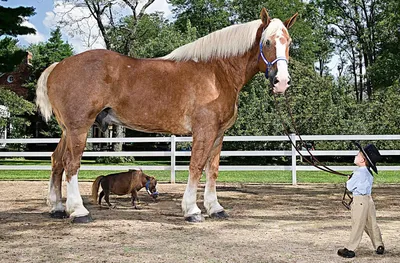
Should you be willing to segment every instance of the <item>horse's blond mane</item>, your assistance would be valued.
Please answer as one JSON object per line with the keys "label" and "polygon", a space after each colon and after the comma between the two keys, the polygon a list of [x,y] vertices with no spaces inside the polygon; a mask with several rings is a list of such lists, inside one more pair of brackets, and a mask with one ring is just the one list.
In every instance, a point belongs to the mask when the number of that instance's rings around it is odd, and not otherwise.
{"label": "horse's blond mane", "polygon": [[[190,60],[199,61],[208,61],[208,60],[216,57],[223,58],[240,55],[246,52],[253,46],[256,39],[257,31],[261,24],[261,20],[256,20],[242,24],[233,25],[211,33],[193,42],[187,44],[176,49],[169,54],[159,59],[166,59],[180,61],[186,61]],[[265,42],[269,35],[271,36],[284,27],[283,23],[278,19],[272,19],[267,29],[262,36],[262,41]]]}

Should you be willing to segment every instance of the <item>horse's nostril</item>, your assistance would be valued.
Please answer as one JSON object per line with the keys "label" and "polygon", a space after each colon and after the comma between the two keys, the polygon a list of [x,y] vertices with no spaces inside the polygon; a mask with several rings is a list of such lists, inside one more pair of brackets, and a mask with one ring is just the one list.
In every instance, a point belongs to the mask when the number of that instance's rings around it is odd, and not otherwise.
{"label": "horse's nostril", "polygon": [[279,82],[278,78],[276,77],[274,77],[273,82],[274,85],[278,84]]}

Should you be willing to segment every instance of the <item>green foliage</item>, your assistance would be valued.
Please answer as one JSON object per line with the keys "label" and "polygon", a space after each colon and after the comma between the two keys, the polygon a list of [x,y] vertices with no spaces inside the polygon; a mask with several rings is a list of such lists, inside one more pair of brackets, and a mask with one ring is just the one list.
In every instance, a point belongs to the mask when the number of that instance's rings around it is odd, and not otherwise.
{"label": "green foliage", "polygon": [[187,23],[185,32],[178,31],[175,25],[169,22],[163,18],[161,13],[153,13],[155,14],[144,15],[135,27],[136,32],[136,36],[132,42],[129,42],[129,46],[126,48],[127,38],[132,37],[123,32],[133,30],[133,17],[126,17],[114,31],[110,31],[113,37],[110,38],[113,50],[126,55],[130,55],[134,57],[143,58],[162,57],[178,47],[195,40],[196,38],[196,29],[192,27],[190,23]]}
{"label": "green foliage", "polygon": [[173,7],[173,11],[176,19],[175,24],[181,32],[185,32],[187,28],[187,22],[190,21],[191,25],[197,29],[198,37],[200,37],[208,34],[219,29],[223,28],[232,24],[230,10],[229,11],[230,1],[224,0],[170,0],[169,2]]}
{"label": "green foliage", "polygon": [[368,72],[371,76],[373,82],[377,88],[382,89],[400,80],[400,44],[399,46],[400,38],[399,30],[400,20],[400,13],[397,11],[400,10],[400,2],[396,0],[377,1],[377,9],[381,11],[378,17],[378,23],[376,23],[376,32],[375,36],[380,48],[377,52],[375,62],[368,70]]}
{"label": "green foliage", "polygon": [[135,159],[134,157],[124,156],[110,156],[106,157],[97,157],[96,159],[96,163],[113,164],[131,163],[135,161]]}
{"label": "green foliage", "polygon": [[60,28],[57,28],[51,32],[51,36],[48,41],[36,44],[31,44],[27,49],[33,54],[32,61],[32,76],[34,79],[38,79],[42,71],[43,71],[54,62],[58,62],[68,57],[73,55],[73,48],[69,43],[65,43],[62,39]]}
{"label": "green foliage", "polygon": [[[49,66],[54,62],[58,62],[68,57],[73,55],[73,49],[71,45],[63,41],[61,37],[61,32],[59,28],[57,28],[51,32],[51,36],[48,41],[36,44],[32,44],[27,48],[33,55],[32,61],[31,76],[31,81],[25,85],[28,87],[29,93],[28,100],[33,101],[35,97],[36,89],[36,84],[37,80],[42,72]],[[31,118],[31,122],[38,122],[39,124],[40,134],[45,137],[61,137],[61,130],[54,116],[52,116],[51,120],[46,124],[42,121],[40,116],[36,115]],[[34,127],[29,132],[35,134]]]}
{"label": "green foliage", "polygon": [[10,118],[0,118],[0,130],[8,127],[8,128],[12,127],[12,131],[13,132],[9,133],[11,138],[22,138],[26,137],[26,128],[31,124],[25,117],[25,115],[30,115],[34,114],[35,108],[34,104],[25,100],[13,92],[6,89],[0,87],[0,105],[7,106],[10,113]]}
{"label": "green foliage", "polygon": [[[14,36],[21,35],[32,34],[36,32],[34,29],[21,25],[24,20],[24,17],[28,17],[35,14],[33,7],[23,7],[11,8],[0,6],[0,37],[6,35],[16,37]],[[22,59],[26,56],[26,52],[17,47],[17,41],[9,37],[6,37],[0,40],[0,72],[9,72],[13,70],[17,65],[21,63]]]}
{"label": "green foliage", "polygon": [[35,14],[33,7],[23,7],[21,6],[16,8],[12,8],[0,6],[0,36],[5,35],[15,36],[19,35],[34,34],[36,31],[32,28],[20,25],[24,22],[24,17],[28,17]]}
{"label": "green foliage", "polygon": [[25,51],[21,49],[17,46],[18,40],[10,37],[6,37],[2,39],[0,39],[0,72],[9,72],[13,71],[16,66],[20,64],[22,60],[26,57],[26,51]]}

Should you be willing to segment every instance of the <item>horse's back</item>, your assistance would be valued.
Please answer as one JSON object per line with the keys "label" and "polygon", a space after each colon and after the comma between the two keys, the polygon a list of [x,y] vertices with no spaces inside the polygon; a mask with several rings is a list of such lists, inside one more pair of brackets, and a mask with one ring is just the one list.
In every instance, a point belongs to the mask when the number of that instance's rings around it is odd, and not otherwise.
{"label": "horse's back", "polygon": [[109,188],[111,192],[118,195],[122,195],[130,193],[132,189],[131,189],[133,182],[134,178],[134,174],[131,172],[121,172],[123,173],[118,173],[109,175],[107,176],[108,178]]}

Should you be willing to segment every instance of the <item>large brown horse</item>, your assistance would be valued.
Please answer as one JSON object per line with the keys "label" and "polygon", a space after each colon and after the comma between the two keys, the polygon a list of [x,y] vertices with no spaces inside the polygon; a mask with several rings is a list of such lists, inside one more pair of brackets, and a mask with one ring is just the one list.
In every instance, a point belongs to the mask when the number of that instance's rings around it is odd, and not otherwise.
{"label": "large brown horse", "polygon": [[264,8],[261,12],[261,19],[243,24],[235,25],[217,31],[175,50],[165,57],[153,59],[136,59],[106,50],[92,50],[65,59],[48,67],[42,74],[38,82],[36,102],[46,121],[54,113],[63,132],[59,143],[52,156],[52,169],[49,188],[49,203],[51,207],[51,215],[56,217],[64,213],[61,194],[61,179],[64,171],[67,179],[66,213],[78,222],[85,222],[90,219],[89,211],[84,207],[78,186],[78,175],[81,157],[85,147],[88,130],[95,121],[103,125],[114,123],[136,130],[150,132],[159,132],[193,136],[193,140],[188,182],[182,201],[182,208],[185,219],[191,222],[198,222],[204,220],[196,203],[198,183],[204,168],[206,172],[206,183],[204,197],[204,205],[210,217],[223,218],[228,216],[217,200],[216,181],[218,174],[220,154],[224,133],[236,121],[239,93],[244,85],[258,72],[263,71],[269,79],[274,93],[283,93],[288,88],[290,81],[287,64],[289,57],[289,45],[291,41],[288,31],[295,21],[297,13],[283,23],[278,19],[271,19]]}

